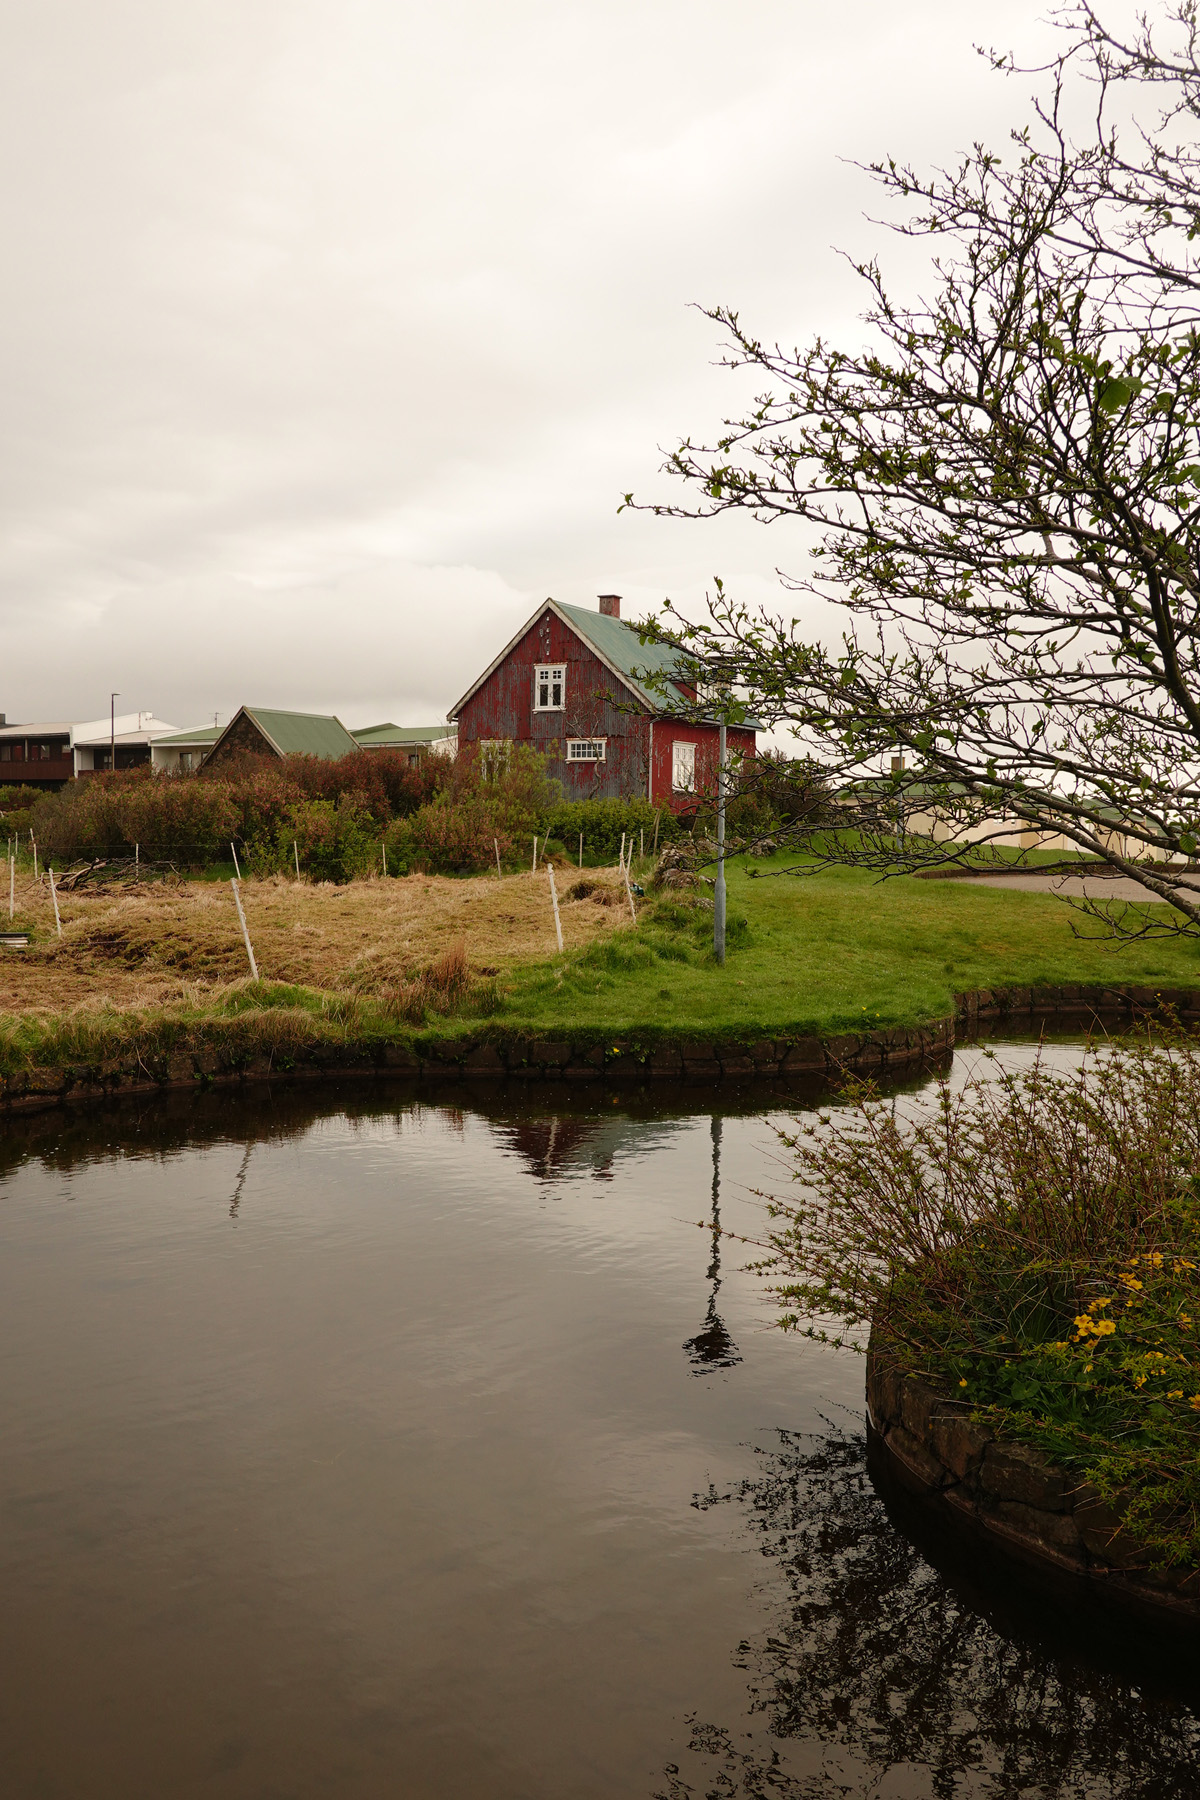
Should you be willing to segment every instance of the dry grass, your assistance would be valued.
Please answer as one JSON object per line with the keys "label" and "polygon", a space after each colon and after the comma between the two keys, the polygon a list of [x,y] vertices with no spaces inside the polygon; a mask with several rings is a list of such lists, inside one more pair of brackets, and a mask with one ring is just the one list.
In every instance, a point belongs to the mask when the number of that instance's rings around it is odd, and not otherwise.
{"label": "dry grass", "polygon": [[[502,977],[518,963],[548,959],[557,952],[547,877],[539,874],[459,880],[422,876],[357,882],[345,887],[299,884],[279,878],[242,883],[243,900],[260,973],[264,979],[387,998],[415,982],[464,944],[468,979]],[[33,926],[38,940],[25,951],[0,951],[0,1011],[19,1014],[97,1006],[141,1007],[196,1002],[207,991],[247,976],[246,956],[229,885],[180,882],[146,884],[118,893],[61,896],[64,937],[56,939],[48,886],[28,880],[18,889],[17,926]],[[629,922],[613,873],[588,871],[597,893],[570,901],[571,870],[559,870],[558,883],[565,948],[573,951]]]}

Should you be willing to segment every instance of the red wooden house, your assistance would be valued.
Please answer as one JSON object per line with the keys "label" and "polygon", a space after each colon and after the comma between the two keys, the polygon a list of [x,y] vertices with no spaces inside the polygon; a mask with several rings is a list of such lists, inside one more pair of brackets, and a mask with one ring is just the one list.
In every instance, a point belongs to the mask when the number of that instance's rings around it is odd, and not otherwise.
{"label": "red wooden house", "polygon": [[[547,599],[447,715],[458,726],[459,746],[527,742],[547,756],[548,773],[560,780],[566,799],[643,796],[685,812],[714,791],[719,739],[716,722],[692,722],[681,715],[695,702],[695,689],[670,679],[678,661],[666,647],[640,643],[636,628],[620,620],[620,596],[602,594],[598,613]],[[749,724],[727,730],[727,748],[730,755],[754,755],[756,730]],[[669,678],[665,697],[642,685],[647,670]]]}

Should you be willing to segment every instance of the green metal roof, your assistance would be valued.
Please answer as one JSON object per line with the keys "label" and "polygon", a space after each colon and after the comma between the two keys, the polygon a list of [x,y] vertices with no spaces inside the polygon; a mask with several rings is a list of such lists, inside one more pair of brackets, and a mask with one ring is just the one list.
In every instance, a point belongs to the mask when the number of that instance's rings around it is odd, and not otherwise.
{"label": "green metal roof", "polygon": [[214,743],[224,728],[216,726],[208,726],[175,732],[149,740],[152,747],[162,747],[174,745],[198,745]]}
{"label": "green metal roof", "polygon": [[[663,698],[646,692],[634,671],[646,671],[672,677],[678,665],[678,653],[669,647],[650,642],[642,644],[634,626],[617,618],[588,609],[557,603],[559,609],[581,636],[591,643],[604,659],[618,671],[641,696],[650,700],[659,709],[663,704]],[[682,706],[687,703],[673,679],[669,685]]]}
{"label": "green metal roof", "polygon": [[360,746],[336,717],[245,706],[241,709],[268,739],[281,755],[306,754],[329,760],[338,759],[357,750]]}
{"label": "green metal roof", "polygon": [[[692,706],[672,677],[679,665],[679,653],[670,647],[652,642],[641,643],[636,625],[587,609],[556,603],[562,613],[572,625],[622,676],[639,695],[649,701],[656,711],[670,711],[670,694],[675,696],[681,709]],[[668,677],[668,694],[646,690],[637,675],[644,672]],[[754,730],[763,729],[758,719],[748,716],[740,728]]]}
{"label": "green metal roof", "polygon": [[361,747],[385,747],[391,745],[406,745],[430,743],[456,735],[456,727],[442,723],[426,727],[399,727],[392,723],[386,723],[367,728],[357,729],[351,734]]}

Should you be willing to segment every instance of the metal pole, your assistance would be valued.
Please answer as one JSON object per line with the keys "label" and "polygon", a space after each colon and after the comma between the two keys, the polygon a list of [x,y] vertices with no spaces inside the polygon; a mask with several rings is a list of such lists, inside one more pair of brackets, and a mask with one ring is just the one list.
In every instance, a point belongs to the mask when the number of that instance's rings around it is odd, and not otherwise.
{"label": "metal pole", "polygon": [[241,899],[238,880],[232,879],[230,884],[234,894],[235,902],[251,969],[252,977],[256,982],[259,978],[259,974],[248,930]]}
{"label": "metal pole", "polygon": [[722,720],[719,729],[719,761],[717,775],[717,872],[714,899],[714,952],[717,963],[722,966],[725,962],[726,934],[726,886],[724,866],[725,812],[726,797],[725,790],[726,725]]}
{"label": "metal pole", "polygon": [[240,881],[240,868],[234,843],[231,841],[230,846],[235,868],[236,876]]}
{"label": "metal pole", "polygon": [[52,867],[48,867],[48,872],[50,889],[52,898],[58,938],[62,937],[62,927]]}

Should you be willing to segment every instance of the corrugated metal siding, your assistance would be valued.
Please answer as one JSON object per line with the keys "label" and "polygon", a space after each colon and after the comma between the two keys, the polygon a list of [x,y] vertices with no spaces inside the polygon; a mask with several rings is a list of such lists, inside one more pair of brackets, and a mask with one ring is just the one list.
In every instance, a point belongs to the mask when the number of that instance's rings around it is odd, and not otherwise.
{"label": "corrugated metal siding", "polygon": [[[621,711],[621,704],[636,705],[633,697],[582,640],[553,613],[545,613],[461,710],[458,741],[463,745],[483,739],[510,739],[531,744],[547,756],[547,772],[561,782],[568,799],[646,795],[648,780],[648,719],[644,713]],[[534,712],[533,673],[538,664],[566,664],[567,673],[565,704],[562,712]],[[605,763],[570,764],[565,761],[565,738],[603,737],[608,741]]]}
{"label": "corrugated metal siding", "polygon": [[[672,793],[672,744],[676,739],[697,744],[697,791],[713,791],[719,738],[717,728],[658,717],[651,721],[628,690],[580,637],[550,610],[540,617],[462,709],[459,721],[459,745],[490,739],[508,739],[533,745],[547,756],[547,772],[561,782],[566,798],[647,796],[680,810],[695,804],[695,796]],[[566,664],[567,674],[565,706],[562,712],[534,712],[534,668],[540,664]],[[566,737],[606,737],[607,755],[604,764],[569,764],[565,759]],[[746,729],[729,729],[728,748],[754,755],[755,732]],[[653,740],[653,785],[650,781],[651,736]]]}
{"label": "corrugated metal siding", "polygon": [[[719,731],[717,727],[659,718],[653,725],[653,780],[651,798],[669,803],[675,811],[685,810],[694,805],[697,799],[715,796],[719,746]],[[675,793],[672,788],[672,746],[677,741],[696,745],[695,769],[696,791],[694,795]],[[732,727],[727,729],[727,756],[736,752],[750,757],[755,753],[756,737],[754,731]]]}

